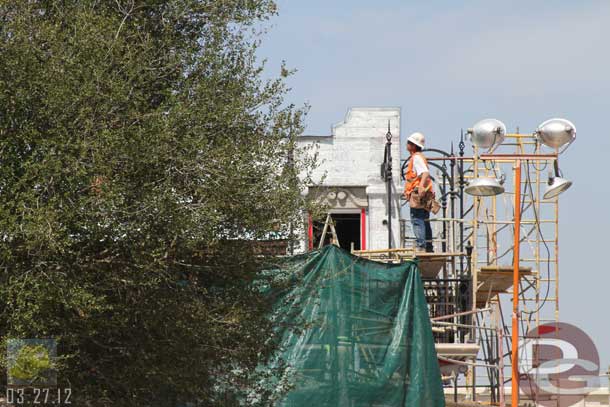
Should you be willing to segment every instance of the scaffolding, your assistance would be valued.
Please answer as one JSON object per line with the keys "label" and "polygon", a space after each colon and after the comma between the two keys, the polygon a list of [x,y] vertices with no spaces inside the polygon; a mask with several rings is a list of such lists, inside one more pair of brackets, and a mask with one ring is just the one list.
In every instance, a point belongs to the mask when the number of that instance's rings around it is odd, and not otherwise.
{"label": "scaffolding", "polygon": [[[454,402],[466,400],[476,402],[479,395],[484,393],[491,405],[507,405],[505,390],[515,374],[512,361],[515,354],[519,365],[537,366],[538,362],[515,346],[510,338],[518,329],[519,339],[524,340],[528,332],[543,324],[557,324],[559,316],[559,205],[557,197],[546,199],[542,196],[547,179],[546,172],[552,169],[558,157],[558,150],[547,151],[532,134],[517,133],[507,134],[505,140],[495,151],[483,152],[473,146],[472,155],[467,155],[463,132],[460,137],[458,153],[434,149],[424,150],[439,192],[442,211],[433,220],[435,255],[414,253],[413,238],[408,232],[408,221],[401,221],[403,243],[401,249],[370,251],[355,251],[354,254],[381,261],[398,262],[420,256],[420,264],[444,381],[449,399]],[[465,188],[470,181],[479,177],[504,178],[504,194],[490,197],[475,197],[465,194]],[[518,300],[518,314],[511,320],[514,295]],[[523,401],[537,402],[537,393],[522,397]],[[513,257],[518,254],[518,275],[514,274]],[[516,234],[515,223],[521,226]],[[513,281],[520,282],[516,288]],[[519,235],[518,243],[513,239]]]}

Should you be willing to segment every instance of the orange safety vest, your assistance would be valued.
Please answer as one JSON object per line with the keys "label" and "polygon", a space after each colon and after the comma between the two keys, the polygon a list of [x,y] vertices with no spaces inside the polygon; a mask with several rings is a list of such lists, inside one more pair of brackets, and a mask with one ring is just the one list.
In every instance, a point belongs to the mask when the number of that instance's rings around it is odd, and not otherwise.
{"label": "orange safety vest", "polygon": [[[414,160],[415,155],[419,154],[424,161],[425,165],[428,166],[427,160],[424,155],[419,152],[415,152],[417,153],[412,154],[411,158],[408,163],[405,175],[406,182],[404,192],[407,198],[408,198],[413,190],[420,185],[421,180],[421,176],[418,176],[416,172],[413,168]],[[433,184],[430,179],[426,186],[419,190],[420,194],[427,191],[431,191]]]}

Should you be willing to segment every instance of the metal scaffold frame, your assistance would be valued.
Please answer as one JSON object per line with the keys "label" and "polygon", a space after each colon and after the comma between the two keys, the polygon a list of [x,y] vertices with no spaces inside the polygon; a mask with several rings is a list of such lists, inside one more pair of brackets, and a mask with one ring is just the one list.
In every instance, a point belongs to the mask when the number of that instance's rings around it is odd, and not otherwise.
{"label": "metal scaffold frame", "polygon": [[[557,197],[549,200],[542,199],[541,190],[546,178],[542,172],[552,167],[557,159],[557,154],[543,154],[540,145],[532,134],[507,134],[501,148],[514,148],[513,154],[488,154],[479,155],[476,149],[471,164],[474,176],[495,176],[498,170],[510,176],[510,183],[506,182],[504,194],[488,198],[473,197],[474,214],[470,221],[473,243],[473,267],[476,271],[473,276],[473,287],[480,287],[479,279],[486,267],[497,266],[499,271],[503,263],[513,264],[519,271],[513,274],[514,279],[510,290],[505,290],[505,294],[512,294],[513,309],[511,321],[506,321],[502,309],[509,299],[499,294],[495,300],[498,312],[492,318],[500,324],[504,335],[507,352],[503,354],[502,363],[506,368],[510,367],[509,380],[501,381],[498,400],[502,406],[504,399],[503,394],[505,382],[512,382],[511,393],[514,404],[516,391],[512,391],[519,380],[510,380],[519,376],[518,365],[537,366],[538,362],[518,348],[519,341],[541,324],[559,322],[559,269],[558,220],[559,206]],[[481,291],[474,288],[473,293],[475,307],[492,299],[480,299]],[[536,394],[526,396],[536,403]],[[510,336],[514,339],[509,343],[506,339]],[[515,224],[519,224],[519,230],[515,230]],[[511,363],[516,358],[519,363]]]}
{"label": "metal scaffold frame", "polygon": [[[558,150],[546,152],[533,134],[522,134],[517,130],[493,151],[481,153],[475,145],[472,156],[465,155],[466,145],[462,132],[457,153],[434,149],[424,150],[440,193],[441,212],[433,220],[436,232],[434,239],[436,250],[443,259],[436,274],[422,271],[438,350],[442,344],[479,344],[479,352],[470,358],[455,358],[439,355],[439,361],[454,365],[455,369],[443,377],[448,391],[452,386],[454,402],[459,398],[474,401],[482,394],[494,405],[507,405],[505,390],[510,389],[514,404],[515,398],[514,390],[519,376],[518,366],[537,367],[534,356],[525,354],[517,344],[540,324],[557,324],[559,316],[559,198],[543,199],[542,192],[547,180],[545,172],[553,168],[558,158]],[[403,249],[354,252],[359,255],[379,260],[395,262],[418,256],[412,249],[412,237],[407,236],[407,222],[403,221],[401,227],[403,235]],[[489,197],[473,197],[464,192],[468,183],[479,177],[505,178],[503,195]],[[521,397],[521,401],[536,401],[537,394]],[[505,309],[510,306],[513,318],[507,318]],[[423,269],[430,266],[425,258],[420,264]],[[404,172],[408,160],[401,165]]]}

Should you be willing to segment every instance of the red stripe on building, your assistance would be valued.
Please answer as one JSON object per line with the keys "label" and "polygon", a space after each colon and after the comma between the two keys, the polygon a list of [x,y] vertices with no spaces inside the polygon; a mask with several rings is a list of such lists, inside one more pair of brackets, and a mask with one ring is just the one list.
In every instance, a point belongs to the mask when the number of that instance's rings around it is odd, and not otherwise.
{"label": "red stripe on building", "polygon": [[366,209],[362,207],[361,212],[361,217],[360,221],[361,225],[361,250],[366,250]]}
{"label": "red stripe on building", "polygon": [[313,215],[309,214],[308,219],[308,248],[310,251],[313,250],[313,223],[312,216]]}

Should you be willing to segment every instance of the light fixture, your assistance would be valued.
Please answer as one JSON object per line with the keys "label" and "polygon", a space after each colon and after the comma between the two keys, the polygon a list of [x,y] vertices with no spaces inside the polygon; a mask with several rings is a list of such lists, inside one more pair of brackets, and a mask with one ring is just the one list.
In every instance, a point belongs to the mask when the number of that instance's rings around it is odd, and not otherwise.
{"label": "light fixture", "polygon": [[535,133],[535,135],[539,142],[549,147],[557,149],[564,147],[559,153],[561,153],[576,139],[576,129],[573,123],[565,119],[558,118],[554,118],[546,121],[539,125]]}
{"label": "light fixture", "polygon": [[548,185],[543,195],[543,199],[550,199],[555,197],[571,187],[572,182],[562,177],[560,177],[560,173],[558,165],[557,160],[555,160],[554,165],[554,172],[549,172]]}
{"label": "light fixture", "polygon": [[466,193],[473,196],[493,196],[497,195],[502,194],[505,190],[501,183],[498,179],[490,177],[480,177],[471,181],[465,189]]}
{"label": "light fixture", "polygon": [[490,176],[479,177],[472,180],[465,189],[465,192],[470,195],[482,197],[487,196],[495,196],[504,193],[505,189],[503,186],[506,178],[504,174],[496,168],[493,167],[496,177],[488,177]]}
{"label": "light fixture", "polygon": [[494,119],[485,119],[476,123],[468,132],[471,142],[476,146],[480,148],[489,149],[496,147],[503,142],[506,134],[506,126],[501,121]]}

